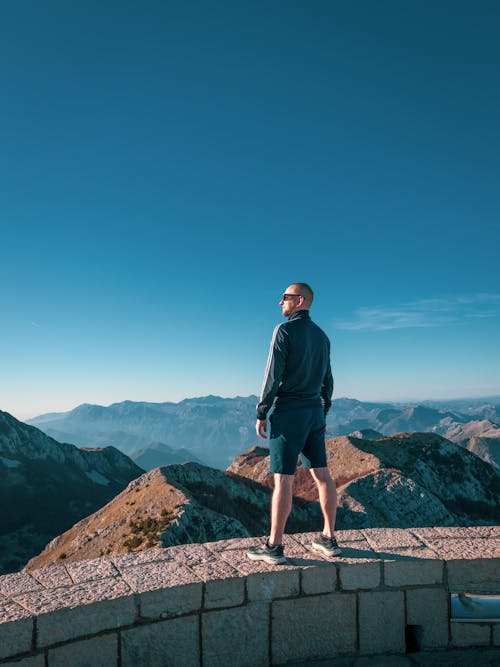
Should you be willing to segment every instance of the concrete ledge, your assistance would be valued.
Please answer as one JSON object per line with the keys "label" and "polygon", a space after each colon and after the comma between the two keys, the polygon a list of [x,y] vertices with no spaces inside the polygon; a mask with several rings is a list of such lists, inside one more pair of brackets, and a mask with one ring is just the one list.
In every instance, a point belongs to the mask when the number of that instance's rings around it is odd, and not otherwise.
{"label": "concrete ledge", "polygon": [[168,664],[188,666],[271,665],[329,660],[363,661],[370,655],[400,656],[409,651],[437,649],[448,651],[476,647],[496,653],[500,642],[500,623],[449,623],[449,594],[456,591],[499,593],[500,527],[489,526],[464,528],[369,529],[336,533],[343,555],[331,561],[311,549],[312,534],[287,535],[284,541],[287,564],[279,567],[246,559],[246,548],[261,541],[254,538],[180,546],[56,566],[0,577],[0,666],[51,667],[58,665],[163,665],[168,655]]}

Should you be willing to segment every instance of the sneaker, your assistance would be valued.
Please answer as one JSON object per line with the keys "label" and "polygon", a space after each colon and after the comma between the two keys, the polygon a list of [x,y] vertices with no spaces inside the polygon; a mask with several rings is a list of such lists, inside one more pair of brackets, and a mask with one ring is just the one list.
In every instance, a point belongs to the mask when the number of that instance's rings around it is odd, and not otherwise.
{"label": "sneaker", "polygon": [[263,545],[250,547],[247,552],[247,557],[251,560],[257,560],[266,562],[270,564],[282,564],[286,563],[286,559],[284,555],[283,545],[275,545],[274,547],[270,547],[267,542]]}
{"label": "sneaker", "polygon": [[313,549],[321,552],[325,555],[330,557],[337,556],[341,555],[341,550],[338,545],[335,537],[328,537],[321,534],[312,540],[312,545]]}

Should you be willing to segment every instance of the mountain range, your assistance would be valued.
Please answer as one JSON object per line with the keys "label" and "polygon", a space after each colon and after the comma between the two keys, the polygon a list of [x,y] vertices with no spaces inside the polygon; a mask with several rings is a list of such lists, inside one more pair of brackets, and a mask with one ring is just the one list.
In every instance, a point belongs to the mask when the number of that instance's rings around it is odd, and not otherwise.
{"label": "mountain range", "polygon": [[[109,503],[50,542],[42,552],[28,563],[27,569],[36,569],[52,564],[161,547],[247,536],[268,535],[270,494],[273,481],[269,471],[269,451],[265,448],[255,447],[236,458],[227,472],[192,463],[162,467],[146,473],[133,481]],[[362,437],[343,436],[327,441],[328,466],[338,483],[339,503],[336,529],[355,529],[373,527],[388,527],[482,525],[499,523],[500,474],[491,466],[463,448],[435,434],[402,434],[369,439]],[[316,490],[309,471],[299,467],[295,481],[293,510],[287,524],[287,533],[321,530],[322,522]]]}
{"label": "mountain range", "polygon": [[[69,412],[42,415],[27,421],[55,439],[81,446],[101,447],[110,444],[135,458],[138,449],[144,457],[150,448],[156,448],[154,463],[158,465],[196,460],[213,467],[225,469],[234,458],[255,444],[254,432],[256,396],[229,398],[209,396],[184,400],[178,403],[152,403],[127,401],[106,406],[84,404]],[[434,432],[468,448],[470,437],[488,439],[475,444],[475,451],[493,465],[498,465],[500,442],[500,396],[481,400],[476,399],[445,402],[426,402],[416,405],[364,402],[347,398],[335,399],[327,418],[327,438],[369,429],[385,435],[401,432]],[[185,450],[179,459],[171,452],[163,459],[158,454],[158,443],[174,450]]]}

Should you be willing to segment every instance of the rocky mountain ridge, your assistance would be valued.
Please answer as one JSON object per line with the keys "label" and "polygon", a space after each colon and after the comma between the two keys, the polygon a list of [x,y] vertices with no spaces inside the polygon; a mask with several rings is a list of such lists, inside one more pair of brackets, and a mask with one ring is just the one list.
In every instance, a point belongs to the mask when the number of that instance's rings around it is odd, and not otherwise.
{"label": "rocky mountain ridge", "polygon": [[[342,436],[327,441],[328,466],[338,485],[339,495],[338,527],[342,529],[369,527],[405,527],[431,525],[475,525],[499,523],[500,475],[496,469],[465,449],[436,434],[420,433],[403,433],[374,439]],[[269,471],[268,450],[259,446],[235,459],[229,470],[269,486],[273,484]],[[308,471],[302,468],[297,471],[294,494],[307,499],[316,498],[315,486]]]}
{"label": "rocky mountain ridge", "polygon": [[11,571],[22,565],[50,539],[107,502],[143,471],[114,446],[103,449],[79,449],[73,445],[60,443],[49,437],[34,427],[20,422],[6,412],[0,411],[0,514],[0,572]]}
{"label": "rocky mountain ridge", "polygon": [[[238,537],[261,536],[269,531],[270,490],[253,481],[194,463],[162,467],[148,472],[131,482],[126,489],[98,511],[82,520],[67,531],[50,542],[42,552],[28,562],[27,569],[35,569],[59,562],[64,562],[181,544],[213,541]],[[320,528],[320,505],[295,499],[289,523],[291,532],[298,532],[308,529]]]}
{"label": "rocky mountain ridge", "polygon": [[[173,449],[185,449],[195,458],[212,467],[226,468],[236,456],[256,443],[254,431],[256,396],[229,398],[208,396],[184,400],[178,403],[152,403],[127,401],[108,406],[82,405],[67,413],[43,415],[28,421],[58,440],[72,442],[79,446],[101,446],[110,444],[129,454],[135,450],[151,447],[152,442],[159,442]],[[415,405],[365,402],[347,398],[334,399],[332,409],[327,418],[327,438],[369,429],[388,435],[400,432],[434,432],[453,440],[454,434],[464,430],[468,424],[488,422],[500,429],[500,396],[487,401],[429,402]],[[478,425],[473,437],[483,436]],[[489,460],[497,460],[493,454]],[[490,441],[489,448],[496,446]]]}

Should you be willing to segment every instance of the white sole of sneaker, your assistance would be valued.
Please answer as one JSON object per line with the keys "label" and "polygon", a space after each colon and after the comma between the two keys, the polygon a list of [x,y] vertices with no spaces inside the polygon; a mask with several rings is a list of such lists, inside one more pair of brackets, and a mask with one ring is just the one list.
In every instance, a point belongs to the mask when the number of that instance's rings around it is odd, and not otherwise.
{"label": "white sole of sneaker", "polygon": [[312,543],[311,544],[313,549],[319,552],[320,552],[328,557],[335,557],[341,555],[341,551],[339,547],[339,549],[334,549],[333,551],[325,548],[318,544]]}
{"label": "white sole of sneaker", "polygon": [[257,555],[247,552],[247,557],[251,560],[258,561],[262,561],[272,565],[277,564],[286,564],[286,557],[276,558],[268,557],[264,555]]}

